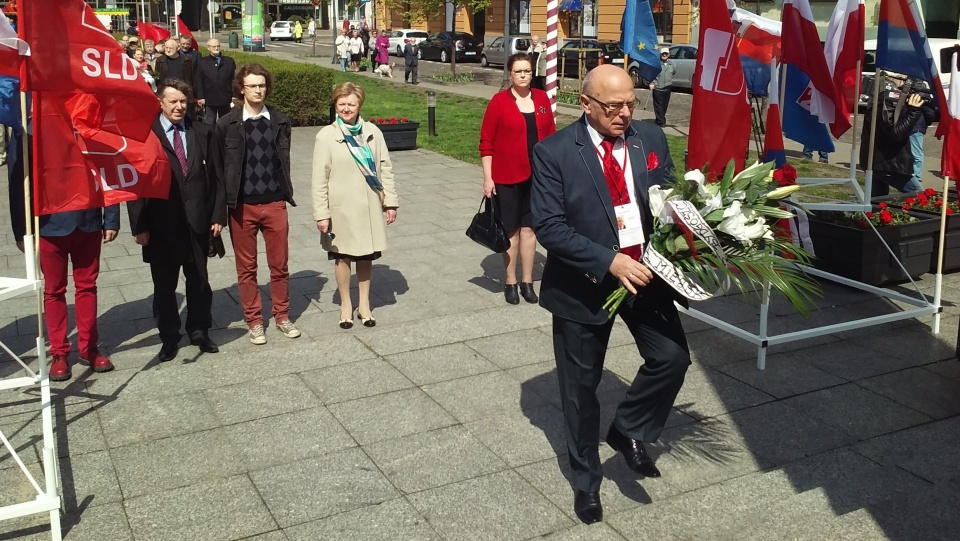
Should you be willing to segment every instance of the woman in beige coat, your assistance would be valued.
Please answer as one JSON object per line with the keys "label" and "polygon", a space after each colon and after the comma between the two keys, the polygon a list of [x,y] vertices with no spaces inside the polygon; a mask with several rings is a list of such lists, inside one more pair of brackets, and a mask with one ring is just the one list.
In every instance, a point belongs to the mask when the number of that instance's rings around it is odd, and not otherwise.
{"label": "woman in beige coat", "polygon": [[351,262],[355,261],[359,289],[358,315],[364,326],[373,327],[376,323],[370,308],[370,285],[373,261],[386,249],[386,226],[396,220],[398,204],[391,163],[382,133],[376,125],[363,121],[359,114],[366,94],[360,86],[348,82],[337,85],[332,97],[337,116],[334,123],[321,129],[315,140],[312,195],[315,221],[321,234],[322,245],[335,265],[335,276],[341,300],[340,327],[346,329],[353,327],[353,309],[350,293]]}

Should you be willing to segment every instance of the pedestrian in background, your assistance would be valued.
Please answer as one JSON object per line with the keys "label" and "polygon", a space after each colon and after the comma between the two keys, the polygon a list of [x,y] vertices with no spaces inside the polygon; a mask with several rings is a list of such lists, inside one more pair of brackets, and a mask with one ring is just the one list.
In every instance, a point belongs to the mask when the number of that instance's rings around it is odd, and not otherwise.
{"label": "pedestrian in background", "polygon": [[[532,228],[530,197],[532,183],[531,161],[534,145],[556,131],[549,98],[544,91],[530,88],[533,77],[533,61],[527,53],[518,53],[510,56],[507,63],[511,87],[494,95],[487,107],[482,122],[479,147],[483,172],[483,195],[495,198],[497,210],[510,241],[510,247],[502,254],[505,271],[504,294],[507,304],[519,304],[521,295],[527,303],[536,303],[538,299],[533,286],[533,271],[536,248],[536,236]],[[518,257],[522,268],[522,277],[518,287],[517,270]]]}
{"label": "pedestrian in background", "polygon": [[314,18],[310,17],[308,21],[307,29],[307,33],[308,37],[312,40],[316,37],[316,22]]}
{"label": "pedestrian in background", "polygon": [[[914,186],[922,186],[922,178],[924,159],[923,142],[923,138],[929,125],[939,121],[939,110],[936,100],[925,100],[921,106],[921,116],[910,135],[910,141],[911,151],[913,158],[913,165],[912,182]],[[929,84],[921,80],[916,80],[916,84],[920,84],[924,91],[929,92]]]}
{"label": "pedestrian in background", "polygon": [[669,58],[669,48],[662,48],[660,52],[661,72],[654,81],[649,86],[653,97],[655,117],[655,123],[661,127],[666,127],[665,115],[669,104],[673,80],[675,73],[675,67],[673,63]]}
{"label": "pedestrian in background", "polygon": [[335,55],[338,59],[341,66],[341,71],[346,72],[346,68],[349,57],[349,39],[347,30],[342,30],[335,40]]}
{"label": "pedestrian in background", "polygon": [[296,20],[294,28],[294,36],[295,42],[300,43],[302,42],[303,28],[300,21]]}
{"label": "pedestrian in background", "polygon": [[[904,193],[915,193],[923,190],[923,185],[913,180],[914,160],[910,144],[910,135],[923,115],[921,108],[923,100],[917,93],[910,93],[909,89],[901,87],[901,95],[899,100],[884,99],[880,101],[876,124],[876,141],[873,158],[873,182],[871,190],[871,197],[887,195],[891,186]],[[870,138],[871,122],[864,122],[861,139],[863,143],[860,149],[860,164],[868,164],[869,150],[873,143]],[[871,118],[873,104],[869,104],[864,118]]]}
{"label": "pedestrian in background", "polygon": [[143,41],[143,49],[145,54],[145,58],[149,65],[151,71],[155,71],[155,61],[159,55],[156,50],[156,45],[154,41],[149,39]]}
{"label": "pedestrian in background", "polygon": [[[804,146],[802,150],[802,154],[805,160],[813,160],[813,155],[814,149],[806,146]],[[828,152],[821,150],[817,150],[819,162],[824,164],[829,163]]]}
{"label": "pedestrian in background", "polygon": [[179,41],[180,53],[189,59],[190,59],[195,67],[199,54],[199,51],[194,50],[191,37],[185,34],[179,36]]}
{"label": "pedestrian in background", "polygon": [[233,59],[222,54],[222,48],[219,40],[212,38],[206,43],[210,55],[199,58],[196,73],[196,94],[198,105],[204,108],[204,121],[208,124],[215,124],[217,120],[230,112],[234,93],[233,82],[236,70],[236,65]]}
{"label": "pedestrian in background", "polygon": [[417,85],[418,71],[418,65],[419,61],[418,54],[418,42],[417,38],[410,38],[404,47],[405,71],[404,78],[406,83]]}
{"label": "pedestrian in background", "polygon": [[376,51],[375,66],[382,64],[389,64],[390,61],[389,56],[389,38],[386,30],[382,30],[376,40]]}
{"label": "pedestrian in background", "polygon": [[334,123],[323,128],[317,133],[313,161],[312,191],[313,211],[323,248],[328,251],[328,258],[335,262],[335,276],[340,298],[340,327],[346,330],[353,327],[354,313],[350,295],[351,263],[355,261],[359,295],[357,313],[363,325],[370,328],[376,325],[370,305],[370,291],[373,263],[386,248],[386,226],[393,223],[397,216],[398,201],[390,158],[382,132],[376,125],[363,120],[360,113],[366,95],[360,86],[347,82],[337,86],[332,96],[337,118]]}
{"label": "pedestrian in background", "polygon": [[291,122],[283,112],[264,105],[273,88],[272,74],[259,64],[248,64],[241,68],[234,79],[234,93],[243,98],[243,105],[235,108],[217,122],[214,138],[212,163],[224,186],[226,206],[229,210],[229,230],[235,257],[239,295],[249,333],[249,341],[256,346],[267,343],[258,278],[258,232],[263,235],[267,263],[270,271],[270,287],[273,319],[277,329],[287,338],[298,338],[301,334],[289,316],[289,225],[287,205],[295,206],[290,170]]}
{"label": "pedestrian in background", "polygon": [[192,89],[194,86],[195,65],[189,57],[180,51],[177,40],[171,38],[164,43],[164,54],[156,59],[155,66],[155,76],[158,83],[162,83],[165,79],[176,79],[185,82]]}
{"label": "pedestrian in background", "polygon": [[534,74],[531,86],[533,89],[545,90],[546,60],[546,44],[541,42],[538,35],[533,35],[531,39],[531,44],[527,52],[530,54],[534,64]]}
{"label": "pedestrian in background", "polygon": [[357,31],[353,30],[350,38],[348,41],[348,48],[350,56],[350,59],[354,72],[359,72],[359,67],[361,59],[362,59],[364,46],[363,41],[359,36]]}

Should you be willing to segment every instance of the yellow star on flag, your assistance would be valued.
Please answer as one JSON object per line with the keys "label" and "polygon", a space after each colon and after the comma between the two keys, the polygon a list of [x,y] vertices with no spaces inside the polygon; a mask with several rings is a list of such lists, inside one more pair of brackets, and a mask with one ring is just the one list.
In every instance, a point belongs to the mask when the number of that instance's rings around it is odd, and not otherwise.
{"label": "yellow star on flag", "polygon": [[645,43],[641,42],[637,45],[638,50],[643,51],[646,47]]}

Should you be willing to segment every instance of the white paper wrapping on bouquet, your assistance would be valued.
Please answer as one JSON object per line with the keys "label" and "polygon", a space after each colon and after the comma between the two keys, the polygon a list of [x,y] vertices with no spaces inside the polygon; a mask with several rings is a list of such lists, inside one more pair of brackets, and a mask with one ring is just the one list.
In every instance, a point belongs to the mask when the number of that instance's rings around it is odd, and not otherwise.
{"label": "white paper wrapping on bouquet", "polygon": [[[648,244],[641,259],[646,266],[655,274],[661,278],[687,299],[701,301],[714,297],[718,293],[710,293],[694,282],[688,279],[682,271],[654,248],[652,244]],[[725,260],[721,244],[713,231],[691,202],[683,200],[665,201],[661,214],[665,214],[676,222],[681,223],[710,248],[721,260]]]}

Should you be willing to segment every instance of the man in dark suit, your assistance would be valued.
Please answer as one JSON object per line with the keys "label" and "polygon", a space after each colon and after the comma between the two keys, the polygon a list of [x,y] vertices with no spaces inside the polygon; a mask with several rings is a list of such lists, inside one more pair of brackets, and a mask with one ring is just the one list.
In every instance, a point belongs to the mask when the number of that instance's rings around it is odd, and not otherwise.
{"label": "man in dark suit", "polygon": [[[410,38],[404,47],[405,69],[405,82],[417,85],[418,69],[419,60],[417,54],[418,51],[417,38]],[[411,73],[412,75],[412,82],[411,79]]]}
{"label": "man in dark suit", "polygon": [[191,88],[180,80],[165,79],[158,86],[162,110],[152,129],[164,148],[172,169],[172,180],[168,199],[143,198],[127,204],[132,230],[137,243],[142,246],[144,262],[149,262],[154,286],[153,311],[163,345],[158,356],[162,362],[175,359],[179,347],[181,322],[176,297],[176,289],[181,267],[186,281],[187,318],[185,328],[192,344],[207,353],[216,353],[219,347],[207,336],[212,323],[211,307],[212,293],[207,276],[207,258],[211,242],[222,251],[221,231],[227,220],[223,185],[208,166],[213,131],[206,125],[185,118]]}
{"label": "man in dark suit", "polygon": [[620,284],[636,295],[622,304],[617,312],[633,334],[644,363],[619,406],[605,441],[622,454],[631,470],[648,478],[661,476],[643,444],[657,441],[685,377],[690,362],[688,349],[671,288],[639,261],[643,244],[652,228],[647,189],[672,180],[673,167],[663,130],[655,125],[631,121],[637,103],[631,79],[624,70],[605,64],[588,73],[579,101],[585,114],[579,120],[538,144],[534,150],[531,204],[537,239],[549,252],[542,279],[540,304],[553,314],[553,338],[573,487],[575,513],[585,524],[603,520],[599,491],[602,475],[599,451],[599,403],[596,395],[613,321],[602,307],[608,297]]}
{"label": "man in dark suit", "polygon": [[207,43],[207,47],[210,52],[208,56],[199,59],[195,76],[197,104],[206,110],[204,117],[205,122],[214,125],[219,118],[230,113],[233,94],[232,84],[237,66],[232,58],[222,55],[220,41],[212,37]]}

